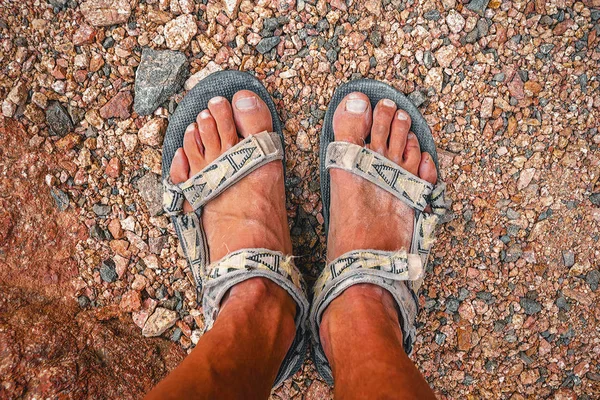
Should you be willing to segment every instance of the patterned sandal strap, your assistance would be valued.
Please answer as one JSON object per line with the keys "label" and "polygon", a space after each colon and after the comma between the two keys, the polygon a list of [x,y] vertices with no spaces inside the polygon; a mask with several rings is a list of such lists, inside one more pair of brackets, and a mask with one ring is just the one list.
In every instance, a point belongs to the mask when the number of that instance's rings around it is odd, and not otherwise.
{"label": "patterned sandal strap", "polygon": [[256,169],[274,160],[281,160],[283,156],[283,149],[279,135],[275,133],[270,133],[265,131],[256,135],[251,135],[231,148],[197,174],[181,185],[182,192],[195,211],[199,209],[222,193],[228,188]]}
{"label": "patterned sandal strap", "polygon": [[293,258],[282,253],[266,249],[245,249],[231,253],[219,261],[202,269],[202,277],[204,282],[203,295],[203,308],[205,319],[205,331],[211,329],[220,310],[220,305],[223,297],[231,287],[245,280],[257,277],[270,279],[284,289],[293,298],[297,305],[295,318],[296,334],[294,341],[284,360],[280,369],[274,387],[278,385],[300,367],[304,360],[308,345],[307,326],[306,322],[309,310],[309,305],[306,295],[306,286],[301,274],[294,264]]}
{"label": "patterned sandal strap", "polygon": [[327,149],[326,168],[335,168],[342,169],[362,177],[389,192],[416,210],[423,211],[431,201],[432,195],[435,191],[438,202],[443,201],[443,191],[437,187],[443,188],[444,184],[436,186],[412,174],[383,156],[371,150],[353,143],[343,142],[331,142]]}

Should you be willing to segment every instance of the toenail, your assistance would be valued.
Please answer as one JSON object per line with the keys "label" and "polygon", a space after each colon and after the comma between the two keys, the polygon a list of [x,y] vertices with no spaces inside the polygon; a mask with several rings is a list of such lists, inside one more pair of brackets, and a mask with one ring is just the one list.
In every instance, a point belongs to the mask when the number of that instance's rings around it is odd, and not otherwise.
{"label": "toenail", "polygon": [[395,102],[389,99],[384,99],[382,102],[383,105],[390,108],[395,106]]}
{"label": "toenail", "polygon": [[364,100],[360,99],[350,99],[346,101],[346,111],[353,113],[361,114],[365,112],[367,108],[367,104]]}
{"label": "toenail", "polygon": [[410,132],[408,135],[408,139],[416,139],[416,135],[414,133]]}
{"label": "toenail", "polygon": [[220,103],[225,100],[226,100],[225,98],[221,96],[216,96],[218,97],[214,97],[209,100],[209,103],[215,104]]}
{"label": "toenail", "polygon": [[200,113],[200,118],[202,119],[206,119],[211,117],[211,115],[209,111],[207,110],[205,110]]}
{"label": "toenail", "polygon": [[397,119],[405,121],[408,120],[408,115],[404,112],[398,112],[397,115]]}
{"label": "toenail", "polygon": [[241,111],[246,111],[254,109],[257,107],[257,101],[255,97],[253,96],[249,96],[251,97],[242,98],[237,100],[235,104],[236,108]]}

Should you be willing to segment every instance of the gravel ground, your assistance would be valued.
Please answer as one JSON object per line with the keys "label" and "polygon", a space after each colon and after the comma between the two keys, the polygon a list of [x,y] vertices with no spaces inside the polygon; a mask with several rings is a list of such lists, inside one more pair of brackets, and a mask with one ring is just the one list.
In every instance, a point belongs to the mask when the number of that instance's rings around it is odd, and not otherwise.
{"label": "gravel ground", "polygon": [[[71,281],[79,307],[86,309],[120,308],[139,327],[139,336],[159,336],[190,350],[200,337],[203,324],[192,284],[170,223],[161,210],[161,145],[168,119],[187,90],[206,74],[223,69],[241,69],[259,77],[273,96],[285,124],[289,221],[299,266],[313,281],[325,252],[318,175],[318,137],[326,108],[335,88],[347,80],[366,77],[387,81],[408,95],[430,122],[439,150],[443,177],[448,184],[452,205],[433,250],[429,274],[421,294],[420,334],[413,358],[440,398],[511,398],[591,399],[600,397],[598,306],[600,214],[600,134],[597,129],[600,110],[600,1],[398,0],[337,1],[307,0],[195,2],[191,0],[38,0],[0,3],[0,98],[3,117],[17,119],[26,127],[31,150],[62,155],[64,161],[50,169],[44,180],[60,211],[76,212],[88,235],[76,245],[77,276]],[[307,361],[304,368],[272,395],[272,399],[331,397],[331,392]]]}

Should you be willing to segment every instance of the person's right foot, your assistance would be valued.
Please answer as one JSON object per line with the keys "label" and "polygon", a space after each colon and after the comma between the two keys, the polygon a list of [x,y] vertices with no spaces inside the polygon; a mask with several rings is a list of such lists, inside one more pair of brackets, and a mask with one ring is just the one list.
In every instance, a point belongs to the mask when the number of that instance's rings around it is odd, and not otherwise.
{"label": "person's right foot", "polygon": [[[330,215],[327,258],[330,262],[344,253],[354,250],[369,249],[389,251],[404,249],[409,250],[412,238],[414,210],[391,194],[365,179],[340,169],[330,169],[331,186]],[[418,140],[410,130],[411,123],[410,116],[404,110],[398,110],[394,102],[388,99],[381,99],[372,112],[368,97],[361,93],[355,92],[349,94],[343,99],[334,113],[333,126],[335,140],[365,145],[365,140],[370,133],[371,141],[367,147],[396,163],[407,171],[433,184],[437,182],[437,170],[430,155],[425,152],[421,153]]]}

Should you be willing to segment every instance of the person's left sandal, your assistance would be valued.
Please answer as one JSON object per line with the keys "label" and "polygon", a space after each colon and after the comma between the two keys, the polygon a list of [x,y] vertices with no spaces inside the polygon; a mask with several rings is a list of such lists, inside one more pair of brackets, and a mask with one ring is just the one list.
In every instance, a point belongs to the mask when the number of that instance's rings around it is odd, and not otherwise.
{"label": "person's left sandal", "polygon": [[[309,305],[306,296],[305,284],[291,257],[280,252],[267,249],[242,249],[231,253],[211,264],[209,257],[208,245],[202,224],[201,215],[203,207],[248,174],[271,161],[284,159],[283,134],[273,102],[265,88],[257,79],[248,74],[236,71],[223,71],[211,75],[198,83],[185,97],[170,120],[163,148],[163,176],[168,176],[163,182],[165,190],[163,200],[165,212],[171,217],[182,248],[201,295],[205,322],[205,331],[211,329],[219,313],[221,301],[228,290],[238,283],[257,277],[267,278],[279,285],[292,297],[297,306],[295,321],[296,335],[278,373],[274,388],[293,375],[302,365],[307,351],[306,323]],[[208,100],[220,95],[231,101],[233,94],[241,90],[250,90],[257,94],[268,106],[272,115],[274,132],[263,132],[250,136],[236,144],[199,172],[184,183],[174,184],[169,176],[169,171],[176,149],[182,146],[185,129],[195,118],[199,111],[207,108]],[[184,200],[188,201],[195,211],[186,214],[183,209]]]}
{"label": "person's left sandal", "polygon": [[437,168],[437,155],[431,132],[425,120],[416,107],[401,93],[387,84],[372,80],[362,79],[346,83],[336,90],[328,107],[322,130],[320,145],[321,191],[326,232],[329,231],[330,183],[329,170],[333,168],[345,170],[370,182],[389,193],[415,210],[412,242],[409,250],[386,251],[367,249],[358,249],[345,253],[328,263],[315,283],[311,313],[309,317],[313,344],[313,359],[317,370],[327,383],[333,384],[332,371],[322,346],[320,336],[320,326],[323,313],[330,303],[351,286],[363,283],[376,285],[390,292],[396,303],[403,335],[404,347],[407,354],[411,353],[416,333],[414,323],[418,310],[417,293],[424,277],[430,250],[434,240],[434,231],[439,219],[445,212],[447,206],[445,199],[445,183],[434,185],[414,175],[380,154],[366,147],[343,141],[334,141],[333,115],[343,98],[351,92],[365,93],[373,106],[383,99],[389,99],[395,102],[398,108],[407,112],[412,120],[412,129],[418,140],[421,150],[429,153]]}

